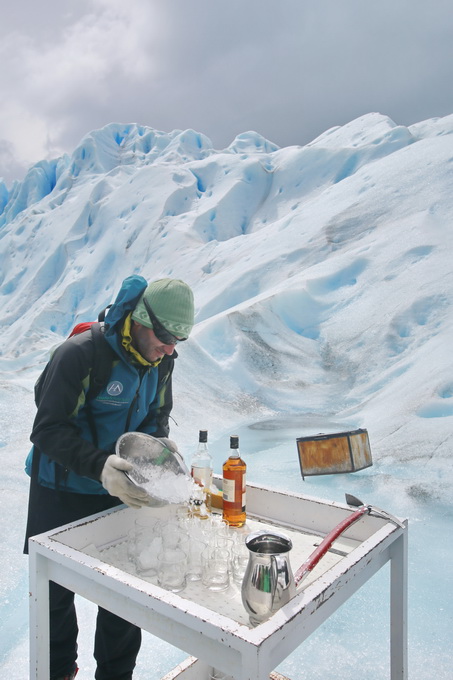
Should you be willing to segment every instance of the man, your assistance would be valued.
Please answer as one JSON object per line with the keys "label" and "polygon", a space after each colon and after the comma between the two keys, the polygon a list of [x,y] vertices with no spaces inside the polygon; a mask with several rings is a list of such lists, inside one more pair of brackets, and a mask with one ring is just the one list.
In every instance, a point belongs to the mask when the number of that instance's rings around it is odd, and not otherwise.
{"label": "man", "polygon": [[[172,390],[171,377],[176,354],[175,343],[188,339],[194,322],[193,294],[188,285],[177,279],[162,279],[149,284],[141,276],[132,276],[124,281],[116,299],[106,315],[101,341],[103,350],[111,355],[111,368],[108,380],[96,397],[89,399],[90,376],[94,361],[94,338],[90,330],[70,338],[57,348],[35,387],[37,411],[31,436],[33,447],[27,460],[27,472],[31,476],[26,545],[29,537],[115,506],[123,502],[132,507],[140,507],[147,502],[147,492],[132,484],[123,472],[133,467],[114,453],[116,440],[126,431],[140,431],[165,439],[169,433],[168,418],[172,408]],[[141,643],[140,629],[99,607],[96,628],[94,654],[97,663],[96,680],[130,680]],[[72,680],[77,672],[77,638],[78,630],[73,593],[52,582],[50,588],[50,680]]]}

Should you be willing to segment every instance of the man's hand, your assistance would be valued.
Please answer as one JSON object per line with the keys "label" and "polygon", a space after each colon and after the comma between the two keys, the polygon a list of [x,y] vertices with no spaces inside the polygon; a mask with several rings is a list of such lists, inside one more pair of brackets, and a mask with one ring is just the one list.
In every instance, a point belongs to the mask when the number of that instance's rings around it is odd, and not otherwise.
{"label": "man's hand", "polygon": [[118,497],[124,503],[133,508],[139,508],[148,504],[149,500],[149,496],[143,488],[137,486],[127,478],[124,473],[133,469],[133,465],[119,456],[112,453],[107,459],[101,474],[101,483],[110,495]]}

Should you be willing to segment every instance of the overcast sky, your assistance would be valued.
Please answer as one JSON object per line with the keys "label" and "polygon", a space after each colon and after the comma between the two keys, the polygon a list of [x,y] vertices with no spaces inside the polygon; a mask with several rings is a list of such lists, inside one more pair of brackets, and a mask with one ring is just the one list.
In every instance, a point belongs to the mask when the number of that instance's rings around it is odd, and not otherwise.
{"label": "overcast sky", "polygon": [[30,164],[72,152],[84,135],[111,122],[136,123],[164,131],[191,128],[208,136],[218,150],[230,145],[236,135],[252,129],[280,146],[305,144],[330,127],[343,124],[363,114],[377,111],[404,125],[453,113],[453,0],[33,0],[2,0],[0,31],[0,173],[9,187],[13,179],[22,179]]}

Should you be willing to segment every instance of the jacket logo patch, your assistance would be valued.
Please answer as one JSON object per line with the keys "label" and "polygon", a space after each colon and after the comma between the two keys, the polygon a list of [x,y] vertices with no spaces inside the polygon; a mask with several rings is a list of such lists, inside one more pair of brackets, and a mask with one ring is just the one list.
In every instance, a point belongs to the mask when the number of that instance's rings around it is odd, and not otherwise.
{"label": "jacket logo patch", "polygon": [[111,396],[118,396],[122,393],[123,389],[123,386],[121,382],[117,381],[112,381],[107,387],[107,393]]}

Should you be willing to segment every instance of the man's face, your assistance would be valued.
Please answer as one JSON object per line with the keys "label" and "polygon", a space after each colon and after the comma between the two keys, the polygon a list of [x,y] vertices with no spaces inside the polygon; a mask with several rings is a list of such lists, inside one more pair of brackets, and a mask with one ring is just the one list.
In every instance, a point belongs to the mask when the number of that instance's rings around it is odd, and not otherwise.
{"label": "man's face", "polygon": [[172,355],[176,344],[163,344],[156,336],[153,330],[133,321],[131,329],[132,345],[141,355],[144,358],[151,363],[161,358],[166,354],[168,355]]}

